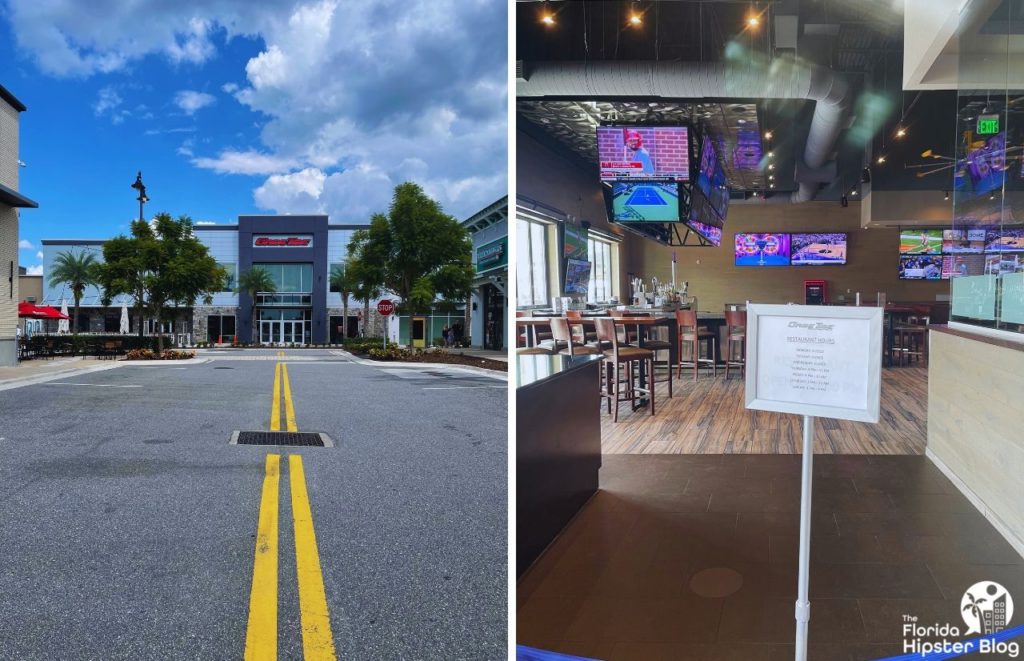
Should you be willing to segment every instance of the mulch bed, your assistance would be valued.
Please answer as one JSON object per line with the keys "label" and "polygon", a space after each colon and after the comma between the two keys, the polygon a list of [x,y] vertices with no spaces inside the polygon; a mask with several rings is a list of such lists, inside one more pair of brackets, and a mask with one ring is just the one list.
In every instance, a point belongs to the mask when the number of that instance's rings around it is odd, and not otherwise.
{"label": "mulch bed", "polygon": [[[491,370],[504,372],[508,372],[508,364],[502,361],[472,356],[446,351],[435,350],[411,354],[408,358],[398,359],[391,359],[398,362],[439,363],[478,367]],[[363,358],[372,359],[367,353],[360,352],[351,352]]]}

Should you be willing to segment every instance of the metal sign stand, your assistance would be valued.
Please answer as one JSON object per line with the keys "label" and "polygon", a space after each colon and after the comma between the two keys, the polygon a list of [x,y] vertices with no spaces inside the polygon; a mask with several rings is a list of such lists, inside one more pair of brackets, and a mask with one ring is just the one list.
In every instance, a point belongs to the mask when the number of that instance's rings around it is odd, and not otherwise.
{"label": "metal sign stand", "polygon": [[808,597],[811,512],[814,416],[803,415],[803,444],[799,548],[798,593],[795,608],[796,629],[795,652],[795,661],[806,661],[807,656],[808,625],[810,617],[810,606]]}

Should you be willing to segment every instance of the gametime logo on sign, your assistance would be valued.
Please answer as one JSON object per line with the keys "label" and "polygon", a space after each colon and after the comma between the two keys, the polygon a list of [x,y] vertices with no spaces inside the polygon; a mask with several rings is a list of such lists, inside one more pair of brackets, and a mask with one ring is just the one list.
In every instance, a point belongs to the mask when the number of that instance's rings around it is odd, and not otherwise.
{"label": "gametime logo on sign", "polygon": [[306,236],[268,236],[264,235],[254,237],[253,247],[309,247],[312,243],[312,237]]}

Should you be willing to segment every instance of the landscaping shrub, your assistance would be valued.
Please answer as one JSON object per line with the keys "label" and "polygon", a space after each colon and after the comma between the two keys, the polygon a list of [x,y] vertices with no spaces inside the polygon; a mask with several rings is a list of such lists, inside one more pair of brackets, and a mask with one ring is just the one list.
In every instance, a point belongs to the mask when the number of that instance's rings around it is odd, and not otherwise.
{"label": "landscaping shrub", "polygon": [[186,360],[195,357],[195,352],[169,349],[160,354],[150,349],[134,349],[127,352],[126,357],[127,360]]}
{"label": "landscaping shrub", "polygon": [[379,349],[383,348],[383,338],[375,337],[363,337],[359,338],[347,338],[342,342],[342,346],[347,350],[353,353],[366,353],[372,349]]}
{"label": "landscaping shrub", "polygon": [[409,359],[414,355],[412,351],[397,346],[393,344],[385,348],[373,348],[369,349],[368,354],[371,359],[388,361],[399,360],[405,360]]}

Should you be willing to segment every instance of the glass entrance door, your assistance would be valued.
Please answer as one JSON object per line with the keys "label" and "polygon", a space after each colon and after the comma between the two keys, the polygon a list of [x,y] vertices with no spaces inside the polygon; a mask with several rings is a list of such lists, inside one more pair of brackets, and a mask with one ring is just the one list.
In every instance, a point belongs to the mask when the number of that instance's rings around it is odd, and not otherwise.
{"label": "glass entrance door", "polygon": [[309,320],[279,320],[273,319],[269,320],[263,319],[260,323],[260,343],[265,344],[307,344],[309,340]]}

